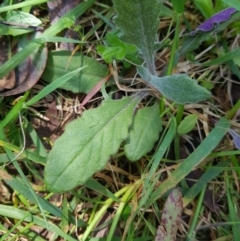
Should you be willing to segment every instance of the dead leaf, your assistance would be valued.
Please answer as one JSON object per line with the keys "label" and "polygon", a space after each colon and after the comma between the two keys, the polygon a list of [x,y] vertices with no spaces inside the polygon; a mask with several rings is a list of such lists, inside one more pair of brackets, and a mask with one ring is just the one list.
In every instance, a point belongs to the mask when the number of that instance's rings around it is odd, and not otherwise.
{"label": "dead leaf", "polygon": [[[81,0],[64,1],[62,0],[55,0],[47,2],[48,8],[49,8],[50,20],[52,24],[54,23],[60,18],[72,9],[81,3]],[[78,39],[78,36],[76,32],[71,29],[65,30],[64,37],[74,39]],[[59,47],[59,49],[64,50],[74,51],[74,44],[68,43],[61,43]]]}
{"label": "dead leaf", "polygon": [[[0,36],[0,65],[4,64],[8,59],[9,57],[9,50],[11,53],[11,46],[9,43],[10,37],[6,36]],[[13,70],[6,75],[1,78],[0,79],[0,91],[4,90],[5,89],[12,89],[15,85],[16,81],[15,76],[15,71]]]}
{"label": "dead leaf", "polygon": [[156,236],[155,237],[155,241],[174,241],[176,240],[176,236],[179,224],[180,224],[181,216],[183,209],[182,195],[179,189],[177,188],[172,190],[167,199],[163,210],[160,225],[157,230]]}
{"label": "dead leaf", "polygon": [[[44,46],[40,46],[16,68],[9,73],[1,79],[0,84],[0,96],[9,96],[18,94],[26,91],[32,88],[37,82],[40,78],[45,68],[47,60],[47,48]],[[16,52],[20,51],[29,41],[29,40],[41,35],[41,32],[35,32],[35,33],[22,36],[18,41],[17,48]],[[5,62],[8,61],[5,58]],[[4,62],[1,62],[2,65]]]}

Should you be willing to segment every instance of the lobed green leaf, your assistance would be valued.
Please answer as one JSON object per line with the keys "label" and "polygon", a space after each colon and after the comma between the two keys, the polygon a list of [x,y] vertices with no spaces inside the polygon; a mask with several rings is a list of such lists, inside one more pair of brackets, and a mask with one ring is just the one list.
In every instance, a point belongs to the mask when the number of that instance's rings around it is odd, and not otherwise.
{"label": "lobed green leaf", "polygon": [[160,110],[158,104],[155,104],[155,105],[141,109],[137,112],[136,117],[135,115],[133,126],[130,132],[130,135],[128,139],[125,144],[124,149],[126,155],[128,159],[132,161],[136,161],[140,159],[140,158],[151,150],[154,144],[157,140],[159,136],[159,132],[162,130],[162,126],[160,116]]}
{"label": "lobed green leaf", "polygon": [[142,79],[143,79],[152,86],[169,99],[181,104],[190,103],[196,103],[207,99],[211,96],[210,92],[201,86],[197,85],[197,82],[188,76],[184,74],[177,74],[170,76],[160,77],[152,75],[150,73],[147,69],[141,66],[137,66],[137,70]]}
{"label": "lobed green leaf", "polygon": [[84,112],[82,117],[70,123],[67,127],[64,133],[55,143],[47,158],[47,162],[45,170],[45,182],[49,190],[53,192],[61,192],[69,190],[80,184],[84,184],[94,173],[104,168],[111,155],[115,154],[117,152],[122,141],[126,139],[128,135],[128,129],[132,122],[134,108],[138,102],[138,99],[128,98],[124,98],[116,101],[109,99],[105,100],[99,108],[94,109]]}
{"label": "lobed green leaf", "polygon": [[161,6],[158,0],[154,0],[150,1],[146,0],[131,0],[133,1],[125,0],[120,1],[114,0],[113,1],[117,14],[114,20],[117,26],[121,29],[122,33],[121,37],[123,41],[134,45],[140,50],[142,55],[146,62],[147,67],[152,74],[156,73],[155,72],[154,55],[154,48],[156,40],[157,29],[159,24],[159,15]]}

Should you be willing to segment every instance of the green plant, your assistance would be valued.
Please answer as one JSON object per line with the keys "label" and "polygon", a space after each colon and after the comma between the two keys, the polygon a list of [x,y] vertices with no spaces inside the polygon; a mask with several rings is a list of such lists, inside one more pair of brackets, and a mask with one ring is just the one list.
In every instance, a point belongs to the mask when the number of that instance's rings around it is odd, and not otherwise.
{"label": "green plant", "polygon": [[[84,112],[83,116],[78,120],[73,121],[66,129],[65,133],[57,140],[53,148],[48,155],[45,171],[45,181],[49,190],[56,192],[60,192],[72,189],[77,185],[85,183],[94,173],[104,168],[111,155],[114,155],[118,150],[122,142],[124,142],[124,151],[129,160],[136,161],[152,149],[153,144],[158,138],[158,134],[161,130],[161,121],[158,104],[151,107],[145,107],[134,114],[137,105],[143,97],[152,93],[141,91],[136,96],[130,97],[126,97],[117,101],[109,99],[104,100],[101,106],[96,109]],[[112,48],[99,48],[102,54],[111,62],[112,57],[123,60],[126,56],[137,48],[141,59],[144,59],[144,65],[138,65],[137,68],[138,73],[145,82],[168,98],[179,103],[193,103],[204,100],[210,97],[210,93],[204,88],[198,85],[196,81],[185,75],[178,74],[161,77],[156,76],[155,71],[154,56],[156,48],[159,44],[156,40],[158,21],[158,16],[161,9],[161,4],[156,0],[150,3],[147,1],[124,1],[120,3],[113,0],[117,14],[114,20],[120,31],[119,35],[122,42],[118,41],[112,37],[107,40],[112,44],[117,42],[118,52],[112,51]],[[134,47],[129,48],[125,43],[129,44]],[[128,20],[131,15],[131,21]]]}
{"label": "green plant", "polygon": [[[230,215],[220,218],[231,225],[239,223],[235,205],[233,180],[226,170],[235,167],[239,178],[239,164],[235,156],[239,151],[224,151],[229,148],[229,138],[222,143],[220,151],[212,153],[227,131],[233,136],[233,141],[238,149],[238,134],[229,128],[230,124],[228,120],[233,117],[239,107],[239,102],[228,112],[227,119],[222,118],[186,159],[180,160],[180,145],[185,136],[180,139],[180,135],[195,136],[196,126],[202,128],[201,121],[206,121],[198,109],[198,105],[194,105],[192,112],[182,104],[203,100],[209,96],[208,92],[187,75],[171,75],[180,57],[190,54],[193,61],[194,51],[205,39],[209,40],[213,31],[220,31],[239,17],[239,12],[234,13],[227,22],[212,26],[212,31],[204,32],[199,31],[193,36],[185,35],[183,44],[179,37],[185,0],[172,0],[173,10],[154,1],[141,1],[137,0],[129,1],[114,1],[117,14],[115,21],[118,29],[109,24],[113,31],[107,34],[104,45],[96,48],[106,63],[114,64],[113,72],[115,80],[121,82],[117,72],[116,62],[123,64],[123,69],[135,64],[139,76],[148,87],[147,91],[140,88],[137,94],[117,101],[108,96],[103,84],[102,93],[105,99],[99,108],[85,111],[81,118],[72,122],[56,143],[52,151],[48,154],[39,137],[32,127],[31,122],[26,124],[26,118],[22,118],[31,106],[57,88],[78,92],[89,93],[97,83],[102,83],[107,73],[107,66],[94,59],[77,52],[73,57],[70,51],[49,52],[47,67],[41,78],[50,83],[31,99],[28,91],[7,114],[2,113],[3,119],[0,123],[0,145],[6,153],[1,153],[0,162],[7,163],[10,159],[21,177],[10,176],[7,170],[0,170],[0,175],[5,183],[14,190],[21,201],[17,208],[0,204],[0,215],[19,221],[9,229],[2,226],[0,231],[5,232],[3,239],[16,232],[16,236],[22,234],[32,240],[36,233],[30,230],[32,224],[52,230],[66,240],[75,240],[73,230],[80,227],[79,238],[88,241],[90,234],[95,237],[95,231],[111,225],[106,240],[153,240],[153,236],[160,236],[164,230],[165,240],[175,238],[182,210],[190,203],[195,205],[197,195],[197,206],[191,204],[194,214],[190,220],[186,236],[190,239],[197,238],[196,229],[199,217],[205,210],[203,204],[205,191],[214,179],[214,185],[221,178],[221,186],[225,177],[221,173],[225,170],[226,183],[229,188],[227,195]],[[63,27],[63,23],[73,24],[71,15],[80,14],[79,10],[87,9],[94,1],[83,3],[60,20],[46,31],[43,36],[30,42],[23,51],[9,60],[0,71],[1,75],[31,52],[34,44],[39,47],[47,41],[62,41],[71,42],[71,40],[54,37]],[[105,183],[103,187],[98,180],[89,177],[104,167],[112,155],[117,167],[123,168],[123,172],[118,176],[121,186],[114,188]],[[173,18],[169,30],[176,24],[173,42],[169,39],[161,43],[155,40],[159,11]],[[73,191],[62,194],[63,201],[60,209],[47,199],[53,194],[46,191],[42,181],[42,174],[35,168],[36,163],[46,167],[45,177],[50,191],[57,192]],[[160,77],[156,75],[154,59],[155,52],[165,48],[171,48],[170,59],[162,72]],[[185,177],[198,166],[205,172],[192,187],[185,184]],[[211,65],[229,61],[238,54],[239,50],[223,55],[223,49],[221,57],[204,65]],[[24,129],[28,132],[35,146],[34,150],[21,144]],[[114,205],[116,209],[110,219],[99,225],[100,219],[108,213],[108,208]],[[42,182],[34,190],[29,182],[31,174]],[[18,162],[23,160],[31,173],[26,178]],[[75,211],[79,203],[90,204],[74,217]],[[211,100],[202,104],[210,110],[217,108]],[[115,237],[119,226],[125,228],[122,238]],[[90,36],[102,25],[97,24],[84,36]],[[162,201],[166,198],[166,193],[170,194],[162,215]],[[175,157],[170,159],[167,154],[173,146]],[[107,20],[112,15],[105,17],[93,10],[97,17]],[[130,161],[142,160],[135,163],[120,163],[126,158]],[[16,33],[18,29],[8,28],[7,34]],[[82,213],[89,215],[87,223],[83,222]],[[236,238],[239,225],[235,225],[232,229]],[[39,190],[45,193],[44,199],[34,191]],[[126,164],[132,169],[138,168],[135,177],[135,170],[127,172]],[[41,211],[44,219],[40,218],[37,208]],[[15,125],[17,116],[21,127]],[[108,173],[107,168],[97,175]],[[144,213],[150,208],[154,214]],[[147,97],[157,93],[158,98]],[[115,168],[112,161],[107,167]],[[216,88],[215,82],[210,82],[206,81]],[[79,183],[84,185],[73,190]],[[176,164],[168,167],[168,162]],[[173,190],[178,185],[181,190]],[[176,102],[166,101],[165,97]],[[217,109],[215,114],[222,115]],[[147,228],[139,229],[143,224]],[[90,51],[89,56],[96,54]],[[101,2],[92,7],[98,7]],[[216,54],[216,48],[211,53]],[[152,149],[154,153],[147,154]],[[192,66],[200,65],[195,62]],[[213,186],[214,191],[219,187]],[[19,223],[23,224],[20,230]],[[125,74],[123,70],[119,75]],[[232,232],[226,228],[227,233]],[[148,41],[143,41],[143,36]],[[9,101],[6,97],[3,101]],[[206,7],[201,10],[207,11]],[[87,37],[82,39],[88,41]]]}
{"label": "green plant", "polygon": [[[122,142],[124,143],[124,151],[129,160],[136,161],[152,149],[153,145],[158,138],[158,134],[161,130],[161,120],[158,106],[145,107],[134,114],[136,107],[143,97],[152,93],[151,92],[140,91],[137,95],[116,101],[109,98],[105,99],[99,108],[85,112],[81,118],[72,122],[66,129],[65,133],[57,140],[53,148],[48,155],[45,171],[45,181],[48,189],[54,192],[60,192],[69,190],[80,184],[84,184],[94,173],[104,168],[109,158],[117,152]],[[177,74],[160,77],[156,76],[154,60],[154,54],[160,43],[156,41],[156,37],[158,22],[158,16],[161,9],[161,5],[157,0],[150,2],[137,0],[132,2],[126,1],[119,2],[114,0],[114,4],[117,14],[114,20],[115,23],[120,30],[119,36],[121,41],[113,35],[108,35],[107,40],[110,47],[98,47],[99,52],[101,53],[107,62],[111,62],[113,58],[120,60],[128,60],[127,56],[137,50],[140,58],[144,60],[144,65],[137,65],[137,71],[140,76],[146,83],[169,99],[181,104],[190,103],[195,103],[206,99],[210,97],[210,93],[204,88],[198,85],[196,81],[183,74]],[[204,40],[210,37],[210,33],[203,32],[196,36],[186,36],[185,41],[179,53],[176,48],[177,43],[175,41],[172,51],[172,56],[176,55],[169,64],[167,73],[170,73],[180,56],[183,56],[186,52],[194,49]],[[232,18],[216,27],[215,31],[221,30],[225,26],[236,19],[238,13],[232,17]],[[131,15],[131,21],[128,20]]]}

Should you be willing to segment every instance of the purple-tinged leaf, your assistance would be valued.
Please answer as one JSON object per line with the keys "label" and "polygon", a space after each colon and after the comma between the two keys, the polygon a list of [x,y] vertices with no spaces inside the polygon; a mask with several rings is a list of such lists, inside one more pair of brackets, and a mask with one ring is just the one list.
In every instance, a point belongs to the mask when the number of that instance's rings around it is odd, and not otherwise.
{"label": "purple-tinged leaf", "polygon": [[231,129],[230,130],[229,128],[228,133],[232,136],[234,144],[237,149],[240,149],[240,135],[238,133]]}
{"label": "purple-tinged leaf", "polygon": [[181,215],[183,210],[183,206],[182,195],[179,189],[180,188],[176,188],[171,191],[171,192],[168,197],[165,204],[162,214],[160,225],[157,230],[155,238],[155,241],[159,241],[176,240],[176,236],[177,232],[181,219]]}
{"label": "purple-tinged leaf", "polygon": [[188,34],[191,36],[193,36],[199,32],[207,32],[211,31],[214,27],[215,24],[217,24],[217,25],[230,19],[232,15],[233,14],[238,11],[234,8],[230,7],[230,8],[225,9],[212,16],[212,17],[207,20],[200,25],[193,31]]}

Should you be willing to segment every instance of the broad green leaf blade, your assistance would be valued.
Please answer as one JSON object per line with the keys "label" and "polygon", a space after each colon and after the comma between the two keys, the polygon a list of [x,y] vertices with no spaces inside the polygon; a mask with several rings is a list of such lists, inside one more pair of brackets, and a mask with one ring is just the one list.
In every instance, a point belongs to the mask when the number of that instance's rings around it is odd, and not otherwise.
{"label": "broad green leaf blade", "polygon": [[157,140],[159,136],[159,133],[162,129],[159,106],[156,104],[152,106],[144,108],[139,110],[134,119],[133,127],[130,132],[130,135],[128,139],[125,144],[124,149],[126,155],[128,159],[132,161],[136,161],[140,159],[140,158],[151,150],[154,144]]}
{"label": "broad green leaf blade", "polygon": [[161,6],[159,1],[155,0],[150,1],[148,0],[131,0],[133,1],[125,0],[120,1],[118,0],[113,0],[117,15],[114,20],[117,26],[121,29],[122,33],[122,40],[126,42],[134,45],[139,48],[144,59],[145,59],[147,67],[152,74],[156,73],[155,72],[154,55],[154,47],[156,39],[157,30],[159,23],[159,15]]}
{"label": "broad green leaf blade", "polygon": [[156,234],[155,241],[171,241],[176,240],[176,238],[178,227],[181,221],[181,215],[183,210],[183,206],[182,197],[180,190],[177,188],[172,190],[167,199],[162,213],[161,221]]}
{"label": "broad green leaf blade", "polygon": [[75,93],[79,93],[80,92],[84,93],[88,93],[100,80],[106,76],[108,71],[107,66],[100,63],[96,60],[80,54],[81,53],[77,53],[72,56],[70,51],[53,51],[49,53],[46,67],[42,77],[43,80],[49,83],[53,82],[62,76],[82,66],[87,66],[83,70],[76,75],[69,81],[64,84],[60,88],[71,91]]}
{"label": "broad green leaf blade", "polygon": [[180,166],[173,172],[172,173],[154,192],[152,195],[151,199],[151,203],[149,203],[149,205],[159,198],[165,193],[169,190],[174,187],[185,177],[210,154],[219,143],[226,133],[229,127],[230,127],[230,123],[227,119],[223,118],[221,118],[214,128],[195,150],[194,152],[189,155],[187,159],[182,162]]}
{"label": "broad green leaf blade", "polygon": [[211,95],[209,91],[202,87],[198,85],[196,81],[192,79],[188,76],[184,74],[183,75],[179,74],[174,74],[176,75],[161,77],[153,76],[150,82],[150,84],[158,90],[165,96],[170,99],[178,103],[184,104],[189,103],[195,103],[208,99]]}
{"label": "broad green leaf blade", "polygon": [[53,192],[61,192],[69,190],[80,184],[84,183],[96,172],[104,168],[111,155],[115,154],[117,152],[122,141],[126,139],[128,135],[128,129],[132,122],[133,115],[133,111],[139,99],[128,98],[124,98],[120,100],[114,101],[110,99],[103,101],[103,104],[98,108],[84,112],[82,117],[70,123],[67,127],[65,132],[55,143],[47,158],[47,162],[45,170],[45,182],[49,190]]}
{"label": "broad green leaf blade", "polygon": [[141,66],[137,66],[137,70],[142,79],[143,79],[156,89],[165,96],[171,100],[175,101],[175,102],[183,104],[188,103],[197,103],[197,102],[205,100],[211,96],[210,92],[203,87],[199,86],[196,81],[192,79],[188,76],[184,74],[177,74],[169,76],[162,77],[158,77],[150,74],[148,70]]}
{"label": "broad green leaf blade", "polygon": [[178,127],[178,134],[183,135],[188,133],[194,128],[196,124],[198,119],[198,115],[196,114],[191,114],[187,116],[186,116],[181,122]]}

